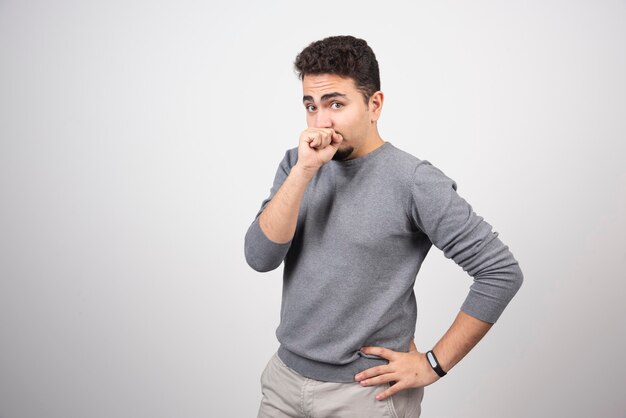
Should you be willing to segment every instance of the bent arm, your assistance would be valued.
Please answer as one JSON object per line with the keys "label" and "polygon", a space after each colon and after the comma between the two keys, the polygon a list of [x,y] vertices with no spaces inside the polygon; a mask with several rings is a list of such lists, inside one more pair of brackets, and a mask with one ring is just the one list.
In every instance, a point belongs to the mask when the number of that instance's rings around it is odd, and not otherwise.
{"label": "bent arm", "polygon": [[[469,204],[456,193],[456,184],[428,162],[422,162],[416,168],[413,179],[413,196],[410,215],[418,228],[427,235],[432,243],[465,270],[474,280],[467,297],[452,325],[432,349],[442,369],[447,372],[469,353],[491,328],[520,287],[523,281],[523,276],[518,264],[506,245],[498,238],[498,234],[492,231],[492,227],[474,212]],[[365,347],[360,350],[368,354],[377,355],[389,360],[388,364],[371,368],[356,375],[355,379],[365,386],[378,385],[392,381],[396,383],[376,396],[380,401],[406,388],[427,386],[440,378],[430,366],[425,354],[418,351],[412,342],[408,352],[396,352],[383,347]]]}
{"label": "bent arm", "polygon": [[470,275],[474,280],[467,297],[461,308],[463,312],[475,318],[488,323],[495,323],[513,297],[522,285],[523,275],[518,263],[509,249],[500,239],[497,232],[493,231],[492,226],[474,212],[471,206],[456,193],[456,183],[426,161],[418,165],[414,174],[412,216],[415,223],[429,238],[432,243]]}
{"label": "bent arm", "polygon": [[259,217],[259,224],[261,229],[265,234],[269,240],[278,243],[287,243],[291,241],[295,233],[298,215],[302,200],[307,187],[314,173],[305,170],[296,164],[273,198],[268,204]]}
{"label": "bent arm", "polygon": [[455,320],[448,330],[432,349],[443,370],[447,372],[463,358],[482,338],[497,320],[523,283],[523,274],[516,259],[487,222],[475,213],[470,205],[456,193],[456,184],[439,170],[428,163],[424,162],[416,168],[414,175],[413,204],[412,215],[415,222],[437,248],[441,249],[446,257],[452,259],[475,279]]}
{"label": "bent arm", "polygon": [[[277,218],[280,214],[280,210],[291,205],[284,201],[286,191],[287,197],[298,194],[291,185],[297,176],[294,170],[297,159],[297,151],[288,150],[278,167],[270,194],[262,203],[260,209],[245,235],[244,249],[246,261],[255,271],[264,272],[273,270],[279,266],[284,259],[291,245],[291,237],[282,240],[269,230],[269,236],[261,225],[261,217],[266,218],[266,210],[269,209],[271,229],[274,225],[281,226]],[[278,214],[271,209],[276,207],[280,208]],[[274,204],[275,196],[278,203]],[[293,170],[295,175],[290,175]]]}
{"label": "bent arm", "polygon": [[[291,245],[291,241],[295,233],[300,205],[310,179],[311,178],[296,165],[275,192],[264,203],[260,213],[249,228],[245,238],[245,255],[247,263],[255,270],[261,272],[267,272],[275,269],[282,263]],[[280,168],[275,184],[280,182]]]}
{"label": "bent arm", "polygon": [[245,255],[247,263],[254,269],[261,272],[269,271],[278,267],[284,259],[289,249],[296,230],[299,212],[302,200],[309,183],[321,166],[329,161],[335,153],[343,138],[332,129],[322,128],[309,128],[301,133],[298,149],[292,149],[287,152],[278,169],[270,195],[263,203],[261,209],[247,231],[245,239]]}
{"label": "bent arm", "polygon": [[272,189],[268,198],[262,203],[261,208],[246,234],[244,249],[247,263],[256,271],[265,272],[276,269],[283,261],[291,245],[291,241],[295,235],[300,207],[308,185],[315,174],[317,170],[311,170],[298,163],[297,154],[294,149],[287,152],[277,171]]}

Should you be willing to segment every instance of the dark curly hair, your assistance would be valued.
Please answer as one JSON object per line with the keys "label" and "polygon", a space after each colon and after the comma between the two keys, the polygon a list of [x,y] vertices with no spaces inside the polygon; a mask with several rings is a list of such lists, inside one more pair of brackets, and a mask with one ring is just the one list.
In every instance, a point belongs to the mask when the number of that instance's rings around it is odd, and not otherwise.
{"label": "dark curly hair", "polygon": [[333,36],[312,43],[299,53],[294,63],[296,72],[301,80],[307,75],[328,74],[334,74],[345,77],[353,78],[357,87],[363,94],[366,103],[373,94],[380,89],[380,80],[378,63],[374,53],[365,40],[349,36]]}

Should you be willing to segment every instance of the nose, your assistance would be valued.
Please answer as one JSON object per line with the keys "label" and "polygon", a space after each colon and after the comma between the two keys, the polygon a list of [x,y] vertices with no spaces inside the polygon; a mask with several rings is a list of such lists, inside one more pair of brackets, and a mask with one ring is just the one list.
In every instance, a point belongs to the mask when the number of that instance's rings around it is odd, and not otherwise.
{"label": "nose", "polygon": [[320,109],[315,113],[314,120],[314,127],[319,128],[332,128],[332,121],[331,117],[330,112],[324,109]]}

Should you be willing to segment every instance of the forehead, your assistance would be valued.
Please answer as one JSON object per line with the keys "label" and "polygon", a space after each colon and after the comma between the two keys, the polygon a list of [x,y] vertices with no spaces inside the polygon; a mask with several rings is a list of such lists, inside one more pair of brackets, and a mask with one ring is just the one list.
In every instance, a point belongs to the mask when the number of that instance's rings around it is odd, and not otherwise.
{"label": "forehead", "polygon": [[315,75],[305,75],[302,81],[303,93],[306,96],[311,96],[316,99],[328,93],[341,93],[350,96],[360,94],[353,79],[349,77],[344,77],[334,74],[317,74]]}

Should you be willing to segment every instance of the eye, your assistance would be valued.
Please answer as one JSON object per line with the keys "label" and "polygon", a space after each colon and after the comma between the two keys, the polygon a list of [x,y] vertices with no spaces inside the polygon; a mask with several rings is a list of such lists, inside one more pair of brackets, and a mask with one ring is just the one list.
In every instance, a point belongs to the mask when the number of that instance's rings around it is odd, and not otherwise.
{"label": "eye", "polygon": [[330,107],[333,109],[339,109],[343,107],[344,105],[341,103],[337,102],[333,102]]}
{"label": "eye", "polygon": [[307,111],[307,112],[311,113],[315,111],[316,109],[316,107],[314,105],[310,104],[306,105],[305,106],[305,107]]}

